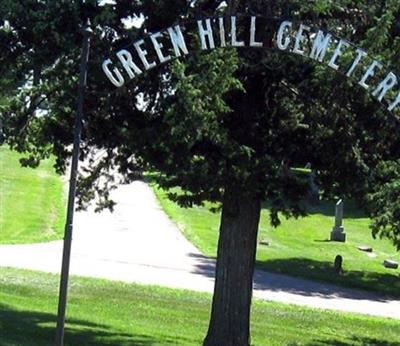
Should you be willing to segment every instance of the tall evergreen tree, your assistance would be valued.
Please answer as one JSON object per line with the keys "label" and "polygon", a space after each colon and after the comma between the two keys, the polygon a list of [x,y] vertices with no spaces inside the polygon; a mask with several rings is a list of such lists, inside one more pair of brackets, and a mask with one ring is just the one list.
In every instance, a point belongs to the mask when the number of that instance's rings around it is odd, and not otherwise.
{"label": "tall evergreen tree", "polygon": [[[81,177],[79,186],[81,206],[98,194],[100,207],[112,207],[108,185],[114,178],[110,171],[118,170],[128,182],[139,167],[159,172],[155,179],[164,188],[181,187],[182,194],[170,194],[171,198],[186,207],[210,201],[220,202],[222,209],[215,286],[210,325],[203,345],[210,346],[250,345],[249,322],[258,226],[262,200],[271,201],[271,223],[279,224],[278,212],[290,217],[305,215],[301,204],[308,191],[308,184],[290,172],[290,168],[312,162],[325,197],[355,197],[377,217],[376,233],[390,236],[399,245],[398,218],[399,207],[387,202],[385,190],[398,183],[398,170],[388,168],[398,163],[399,134],[398,115],[391,115],[352,81],[324,66],[301,57],[272,50],[238,49],[229,48],[203,52],[199,49],[186,57],[151,70],[118,90],[105,77],[101,67],[103,60],[117,50],[130,45],[144,35],[202,15],[226,14],[232,12],[255,13],[269,17],[289,17],[325,28],[360,45],[395,68],[399,67],[399,5],[397,1],[316,1],[311,3],[300,1],[228,1],[227,6],[221,1],[140,1],[122,0],[113,5],[98,6],[97,1],[76,1],[0,0],[0,18],[8,20],[12,30],[0,30],[1,48],[0,73],[10,71],[23,86],[1,115],[5,128],[5,141],[12,147],[27,154],[26,164],[35,165],[50,154],[56,155],[58,171],[63,172],[69,157],[74,122],[81,35],[79,28],[89,15],[94,32],[89,72],[89,86],[86,102],[82,159],[94,151],[104,150],[103,158],[92,163],[89,176]],[[144,21],[140,27],[127,30],[121,20],[131,16],[143,17]]]}

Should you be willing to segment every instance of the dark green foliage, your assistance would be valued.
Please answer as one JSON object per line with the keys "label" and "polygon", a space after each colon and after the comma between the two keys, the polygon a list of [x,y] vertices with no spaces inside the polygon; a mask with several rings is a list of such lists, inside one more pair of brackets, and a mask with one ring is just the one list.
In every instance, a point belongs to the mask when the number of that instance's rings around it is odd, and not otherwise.
{"label": "dark green foliage", "polygon": [[368,196],[370,211],[374,221],[372,228],[374,236],[386,237],[392,240],[400,252],[400,197],[400,161],[396,161],[390,161],[382,162],[377,168],[374,183],[375,188],[372,193]]}

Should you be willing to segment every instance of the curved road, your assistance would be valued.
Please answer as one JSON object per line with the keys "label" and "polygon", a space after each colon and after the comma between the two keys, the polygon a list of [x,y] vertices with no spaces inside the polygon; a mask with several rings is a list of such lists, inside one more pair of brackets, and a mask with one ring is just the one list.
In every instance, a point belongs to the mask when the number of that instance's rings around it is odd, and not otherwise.
{"label": "curved road", "polygon": [[[191,243],[186,240],[178,229],[160,208],[150,187],[141,181],[121,187],[114,191],[113,196],[117,203],[114,213],[104,212],[98,215],[91,211],[75,213],[74,237],[72,245],[71,274],[92,277],[208,292],[213,292],[214,261],[203,256]],[[319,308],[331,309],[400,319],[400,300],[389,300],[375,294],[323,284],[257,270],[254,279],[254,296],[260,299],[276,301]],[[21,268],[56,273],[60,273],[62,248],[62,241],[29,245],[10,245],[0,246],[0,266]]]}

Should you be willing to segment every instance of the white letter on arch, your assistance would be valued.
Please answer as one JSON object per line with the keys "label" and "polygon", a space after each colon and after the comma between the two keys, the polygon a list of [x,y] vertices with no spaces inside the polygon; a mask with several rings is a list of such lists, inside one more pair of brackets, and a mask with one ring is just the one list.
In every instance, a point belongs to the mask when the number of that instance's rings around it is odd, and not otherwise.
{"label": "white letter on arch", "polygon": [[397,83],[398,85],[398,79],[396,75],[392,72],[390,72],[386,77],[379,85],[372,94],[375,97],[381,102],[389,90],[393,88]]}
{"label": "white letter on arch", "polygon": [[283,21],[285,22],[282,22],[278,31],[277,38],[277,45],[280,50],[287,50],[291,42],[290,38],[288,37],[287,36],[283,42],[283,37],[286,30],[292,27],[292,22],[288,21]]}
{"label": "white letter on arch", "polygon": [[155,62],[149,63],[149,60],[148,62],[147,57],[148,53],[146,49],[141,47],[145,44],[145,43],[143,39],[140,40],[134,43],[134,46],[146,70],[156,67],[156,63]]}
{"label": "white letter on arch", "polygon": [[202,20],[198,20],[198,25],[199,33],[201,41],[202,48],[203,50],[207,50],[208,48],[206,40],[206,36],[208,38],[210,49],[214,49],[215,47],[213,33],[210,19],[206,19],[206,29],[204,29],[202,22]]}
{"label": "white letter on arch", "polygon": [[263,45],[263,43],[261,42],[257,42],[256,39],[256,17],[252,15],[251,20],[250,38],[250,46],[253,47],[262,47]]}
{"label": "white letter on arch", "polygon": [[122,65],[131,79],[133,79],[136,73],[136,75],[140,75],[142,72],[138,67],[133,61],[132,56],[130,52],[124,49],[122,49],[116,54]]}
{"label": "white letter on arch", "polygon": [[319,30],[315,38],[310,56],[311,59],[317,60],[322,63],[324,59],[327,52],[327,50],[331,42],[332,35],[328,32],[325,36],[323,31]]}
{"label": "white letter on arch", "polygon": [[296,38],[295,45],[292,52],[300,55],[304,55],[305,51],[301,49],[305,38],[304,32],[310,31],[310,27],[303,24],[300,24],[300,27],[297,33]]}
{"label": "white letter on arch", "polygon": [[366,83],[369,78],[374,76],[375,74],[375,70],[376,68],[381,69],[383,68],[383,66],[379,61],[375,60],[374,60],[372,64],[369,67],[361,79],[359,83],[359,85],[363,87],[368,90],[369,89],[369,85],[367,84]]}
{"label": "white letter on arch", "polygon": [[167,29],[170,36],[171,40],[175,53],[176,56],[179,57],[181,56],[181,50],[185,55],[189,54],[184,37],[181,30],[179,25],[174,26],[176,27],[171,27]]}
{"label": "white letter on arch", "polygon": [[109,65],[113,64],[112,63],[111,59],[108,59],[104,61],[102,65],[102,68],[109,80],[117,87],[121,87],[124,85],[125,81],[120,71],[115,67],[113,70],[114,73],[117,78],[116,79],[109,69]]}
{"label": "white letter on arch", "polygon": [[164,63],[169,61],[171,60],[171,56],[170,55],[164,56],[162,50],[164,47],[164,45],[160,42],[157,40],[160,38],[162,38],[162,34],[159,32],[156,33],[151,35],[150,38],[152,42],[155,49],[157,55],[159,59],[160,63]]}
{"label": "white letter on arch", "polygon": [[343,49],[343,47],[347,48],[350,47],[350,44],[346,41],[342,39],[341,39],[338,44],[332,57],[328,65],[330,67],[334,69],[334,70],[338,70],[339,68],[340,67],[336,64],[337,58],[343,55],[342,47]]}

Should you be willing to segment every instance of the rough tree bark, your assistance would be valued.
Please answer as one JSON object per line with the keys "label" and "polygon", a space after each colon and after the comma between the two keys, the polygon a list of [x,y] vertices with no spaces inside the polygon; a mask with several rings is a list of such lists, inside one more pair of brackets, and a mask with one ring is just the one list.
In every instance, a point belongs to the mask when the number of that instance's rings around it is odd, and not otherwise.
{"label": "rough tree bark", "polygon": [[250,310],[252,297],[253,279],[257,241],[257,237],[261,206],[260,199],[253,193],[241,190],[237,187],[230,187],[225,190],[222,210],[216,270],[216,277],[209,330],[204,342],[203,346],[250,346]]}

